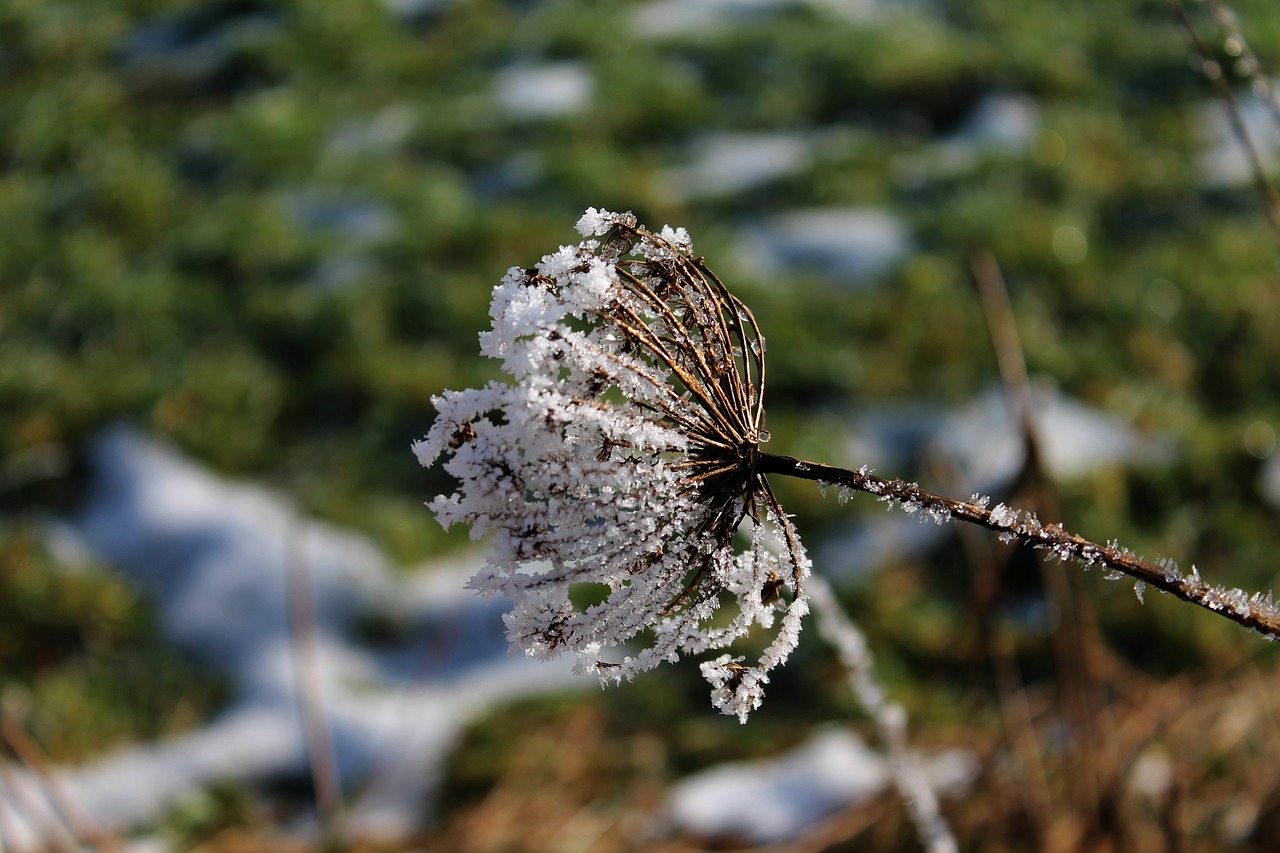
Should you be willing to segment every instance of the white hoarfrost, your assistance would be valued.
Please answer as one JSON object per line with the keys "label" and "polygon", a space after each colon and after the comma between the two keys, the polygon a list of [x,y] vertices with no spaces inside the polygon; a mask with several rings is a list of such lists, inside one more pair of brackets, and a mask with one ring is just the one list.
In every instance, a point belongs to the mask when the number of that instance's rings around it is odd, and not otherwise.
{"label": "white hoarfrost", "polygon": [[[434,397],[438,417],[414,450],[424,467],[439,463],[458,481],[457,492],[438,496],[428,504],[442,525],[469,524],[473,538],[490,536],[486,565],[469,584],[486,598],[497,595],[514,602],[505,625],[512,646],[540,659],[571,652],[580,670],[614,682],[686,655],[719,651],[782,614],[772,642],[753,665],[727,653],[703,664],[717,708],[744,719],[760,703],[768,672],[794,649],[807,604],[804,585],[809,565],[794,531],[750,463],[764,435],[761,422],[762,341],[748,313],[690,254],[689,236],[681,229],[648,233],[629,215],[589,209],[577,225],[584,240],[543,257],[534,269],[511,268],[492,294],[492,330],[481,334],[481,353],[499,361],[511,381]],[[734,534],[745,517],[759,520],[747,545],[734,547]],[[784,553],[766,547],[766,529],[781,530]],[[725,600],[733,600],[731,617],[716,617]]]}

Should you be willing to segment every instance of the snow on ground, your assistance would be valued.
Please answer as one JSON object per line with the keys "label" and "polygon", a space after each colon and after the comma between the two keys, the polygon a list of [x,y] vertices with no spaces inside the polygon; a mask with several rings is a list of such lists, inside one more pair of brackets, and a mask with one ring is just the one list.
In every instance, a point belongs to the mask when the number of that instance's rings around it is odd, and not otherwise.
{"label": "snow on ground", "polygon": [[319,288],[339,287],[365,280],[375,264],[368,252],[375,246],[392,236],[399,228],[399,218],[389,206],[376,200],[346,193],[322,193],[300,190],[284,195],[283,203],[294,222],[303,230],[328,238],[329,250],[311,274],[311,282]]}
{"label": "snow on ground", "polygon": [[954,146],[972,146],[983,150],[1002,152],[1018,152],[1024,150],[1040,126],[1039,108],[1033,99],[1023,96],[995,93],[986,96],[977,104],[957,132],[947,140],[947,144]]}
{"label": "snow on ground", "polygon": [[[726,196],[758,188],[810,169],[836,152],[848,149],[857,137],[857,128],[831,128],[816,132],[713,132],[693,139],[683,161],[663,174],[673,193],[686,200]],[[975,168],[989,158],[1026,155],[1042,123],[1039,105],[1030,97],[993,92],[978,101],[957,129],[952,133],[918,149],[895,155],[891,164],[899,184],[915,186],[930,180],[954,177]],[[841,212],[842,223],[831,210],[819,217],[810,212],[800,220],[811,219],[817,230],[835,229],[853,219],[854,235],[873,227],[885,214],[862,210],[856,219],[847,211]],[[895,225],[888,233],[897,241],[900,229]],[[785,234],[785,240],[795,243],[797,238]]]}
{"label": "snow on ground", "polygon": [[[1200,179],[1203,185],[1213,187],[1246,185],[1254,180],[1253,164],[1247,150],[1234,131],[1227,109],[1221,100],[1214,99],[1203,103],[1196,114],[1203,147],[1197,162]],[[1258,151],[1263,168],[1269,172],[1275,169],[1280,148],[1280,125],[1273,115],[1271,106],[1248,91],[1242,91],[1236,94],[1246,132]]]}
{"label": "snow on ground", "polygon": [[1014,155],[1026,152],[1041,122],[1039,109],[1035,101],[1027,97],[996,93],[988,95],[979,101],[956,132],[939,141],[930,154],[934,162],[933,171],[936,176],[957,175],[975,167],[983,158],[993,155]]}
{"label": "snow on ground", "polygon": [[1042,129],[1041,109],[1036,101],[1026,96],[992,92],[978,101],[955,131],[925,144],[907,148],[891,157],[891,171],[895,182],[905,190],[914,190],[934,181],[955,179],[973,171],[993,158],[1015,158],[1031,152],[1035,157],[1037,134],[1045,134],[1039,155],[1047,163],[1055,165],[1052,139],[1061,145],[1061,138],[1053,131]]}
{"label": "snow on ground", "polygon": [[1260,494],[1273,508],[1280,509],[1280,453],[1273,453],[1269,452],[1260,469],[1257,481],[1257,487]]}
{"label": "snow on ground", "polygon": [[746,229],[739,243],[737,254],[742,262],[766,273],[775,270],[805,271],[825,276],[842,286],[863,287],[870,285],[905,259],[912,252],[913,242],[908,227],[897,217],[883,210],[854,207],[833,207],[793,210],[768,219],[762,227],[752,225]]}
{"label": "snow on ground", "polygon": [[791,7],[808,7],[848,22],[860,23],[877,18],[894,5],[878,0],[651,0],[634,8],[631,24],[640,36],[655,38],[706,35],[718,32],[732,25],[757,19]]}
{"label": "snow on ground", "polygon": [[383,0],[383,6],[396,17],[405,23],[414,24],[421,24],[429,21],[434,17],[442,13],[457,0]]}
{"label": "snow on ground", "polygon": [[[869,801],[889,791],[893,783],[890,769],[884,758],[864,744],[855,733],[833,727],[817,732],[811,739],[790,752],[762,762],[724,764],[689,776],[670,789],[665,811],[672,828],[704,838],[723,838],[751,844],[769,844],[795,838],[832,813]],[[944,796],[961,797],[976,776],[979,760],[968,750],[951,749],[921,762],[934,790]]]}
{"label": "snow on ground", "polygon": [[391,154],[410,140],[415,122],[415,110],[407,101],[397,101],[359,119],[342,121],[333,130],[326,141],[325,151],[328,156],[339,158]]}
{"label": "snow on ground", "polygon": [[580,112],[588,107],[594,92],[595,82],[588,65],[580,62],[555,62],[542,64],[519,64],[508,67],[497,73],[495,84],[495,99],[508,116],[524,119],[553,118]]}
{"label": "snow on ground", "polygon": [[[343,782],[370,786],[351,806],[350,825],[355,834],[393,837],[423,822],[447,753],[467,721],[498,702],[543,691],[596,686],[595,680],[571,677],[569,662],[543,663],[508,654],[500,603],[485,604],[463,586],[479,562],[478,557],[424,567],[408,576],[397,575],[368,540],[301,516],[288,500],[259,487],[228,482],[137,433],[117,429],[100,437],[93,450],[94,481],[82,513],[52,532],[56,548],[85,547],[153,601],[165,631],[181,649],[230,677],[238,698],[206,727],[165,742],[130,746],[87,765],[61,771],[60,781],[94,826],[117,833],[154,819],[210,782],[305,776],[308,763],[299,721],[296,669],[285,576],[306,577],[313,593],[318,684]],[[39,813],[48,806],[34,780],[11,774],[0,782],[0,811],[10,851],[42,850],[51,822]],[[371,647],[352,636],[359,619],[368,614],[389,614],[402,625],[406,639],[401,645]]]}
{"label": "snow on ground", "polygon": [[[1097,469],[1112,466],[1155,462],[1168,457],[1168,443],[1140,434],[1128,426],[1123,419],[1070,398],[1049,386],[1042,386],[1032,391],[1032,404],[1043,463],[1052,479],[1063,481],[1075,480]],[[1020,429],[1011,416],[1004,392],[997,388],[989,391],[950,415],[941,426],[934,440],[936,448],[946,453],[957,467],[957,475],[967,484],[1004,484],[1011,480],[1022,467],[1025,456]]]}
{"label": "snow on ground", "polygon": [[251,3],[222,3],[160,15],[130,31],[121,42],[119,54],[122,67],[131,74],[164,81],[167,86],[177,83],[193,86],[207,85],[230,67],[238,54],[251,47],[265,47],[274,44],[283,32],[282,13]]}
{"label": "snow on ground", "polygon": [[[117,833],[147,823],[217,779],[256,781],[305,775],[308,765],[297,700],[296,633],[290,630],[288,579],[306,577],[314,599],[316,675],[340,774],[350,789],[364,782],[368,790],[352,805],[348,826],[355,833],[393,838],[426,820],[444,759],[467,721],[498,702],[541,691],[596,685],[571,676],[569,662],[542,663],[508,655],[500,603],[486,605],[463,587],[479,557],[434,565],[408,575],[396,574],[368,540],[301,516],[288,500],[261,487],[228,482],[140,434],[119,428],[100,437],[93,450],[94,481],[82,512],[50,533],[54,548],[83,547],[97,555],[153,601],[164,630],[187,654],[226,673],[237,691],[234,702],[205,727],[164,742],[131,746],[59,776],[92,825]],[[715,768],[683,782],[671,793],[670,817],[678,828],[704,835],[735,833],[764,841],[787,837],[821,815],[880,792],[887,782],[883,765],[850,735],[827,732],[793,755],[762,766]],[[915,408],[913,417],[868,419],[859,445],[860,461],[875,461],[877,445],[890,449],[881,457],[895,462],[925,453],[946,453],[968,489],[997,490],[1021,465],[1020,441],[998,392],[944,417]],[[1151,461],[1162,454],[1119,420],[1041,388],[1035,398],[1050,473],[1068,479],[1102,465]],[[873,567],[881,557],[925,548],[943,529],[893,512],[819,547],[816,562],[830,579],[848,578]],[[48,838],[49,807],[34,779],[12,773],[0,782],[0,812],[10,850],[37,851]],[[403,643],[373,647],[354,636],[361,619],[375,613],[402,626]],[[922,417],[935,425],[927,430],[914,423]]]}
{"label": "snow on ground", "polygon": [[702,137],[694,142],[687,162],[666,172],[665,176],[672,189],[683,198],[688,199],[729,195],[765,185],[777,179],[800,172],[810,163],[812,145],[799,133],[715,133]]}

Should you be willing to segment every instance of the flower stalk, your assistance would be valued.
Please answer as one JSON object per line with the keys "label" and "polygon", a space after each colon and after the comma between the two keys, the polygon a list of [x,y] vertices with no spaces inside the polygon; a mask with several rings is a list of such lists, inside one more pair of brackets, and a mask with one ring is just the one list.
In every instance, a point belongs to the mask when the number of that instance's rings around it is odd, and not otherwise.
{"label": "flower stalk", "polygon": [[877,476],[865,468],[851,470],[775,454],[761,453],[756,464],[761,475],[776,474],[810,480],[876,496],[880,499],[938,522],[956,519],[981,526],[998,533],[1003,541],[1017,541],[1048,552],[1062,561],[1077,561],[1086,568],[1103,567],[1113,580],[1125,575],[1136,581],[1139,600],[1148,585],[1191,604],[1205,608],[1273,640],[1280,638],[1280,610],[1271,596],[1214,586],[1204,582],[1194,565],[1191,574],[1183,574],[1174,561],[1166,558],[1152,564],[1115,542],[1097,544],[1054,523],[1041,523],[1034,514],[998,504],[990,508],[990,498],[975,496],[967,502],[932,493],[912,483]]}

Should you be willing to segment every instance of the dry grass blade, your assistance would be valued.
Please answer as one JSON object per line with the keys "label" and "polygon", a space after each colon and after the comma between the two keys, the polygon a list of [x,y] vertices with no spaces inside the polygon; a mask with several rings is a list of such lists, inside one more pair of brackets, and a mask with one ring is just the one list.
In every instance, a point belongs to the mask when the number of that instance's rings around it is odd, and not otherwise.
{"label": "dry grass blade", "polygon": [[30,817],[38,814],[50,816],[45,828],[53,831],[45,843],[66,844],[67,849],[75,849],[76,845],[63,841],[66,830],[75,839],[87,841],[103,853],[117,853],[120,849],[112,837],[95,826],[92,820],[61,782],[41,749],[28,735],[21,723],[6,710],[0,717],[0,736],[42,787],[48,800],[65,823],[65,827],[55,822],[53,814],[29,797],[22,780],[13,774],[6,773],[10,778],[10,793],[24,799]]}
{"label": "dry grass blade", "polygon": [[303,530],[290,525],[286,530],[287,565],[286,580],[292,653],[295,665],[297,702],[317,805],[326,836],[337,838],[340,834],[343,811],[341,785],[332,737],[327,724],[323,701],[312,585]]}
{"label": "dry grass blade", "polygon": [[1217,0],[1204,0],[1223,35],[1227,52],[1237,56],[1237,70],[1250,78],[1254,94],[1266,104],[1278,131],[1280,131],[1280,94],[1264,73],[1261,63],[1242,33],[1236,20],[1234,12],[1224,6]]}
{"label": "dry grass blade", "polygon": [[1280,240],[1280,198],[1268,175],[1260,152],[1249,131],[1237,98],[1226,80],[1222,68],[1197,31],[1181,0],[1168,0],[1170,7],[1183,27],[1199,59],[1203,72],[1213,86],[1215,93],[1223,103],[1232,131],[1248,156],[1256,187],[1262,202],[1270,224]]}

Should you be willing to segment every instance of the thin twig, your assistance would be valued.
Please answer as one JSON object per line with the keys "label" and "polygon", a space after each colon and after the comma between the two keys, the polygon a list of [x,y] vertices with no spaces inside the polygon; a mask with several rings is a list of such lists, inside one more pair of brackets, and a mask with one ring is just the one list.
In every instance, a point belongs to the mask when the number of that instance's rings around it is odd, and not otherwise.
{"label": "thin twig", "polygon": [[[1099,716],[1094,694],[1093,662],[1102,643],[1091,611],[1078,593],[1073,574],[1053,571],[1044,560],[1037,561],[1054,618],[1051,638],[1059,676],[1059,689],[1074,728],[1080,733],[1078,743],[1081,771],[1069,779],[1082,808],[1098,819],[1100,803],[1096,767],[1103,748],[1098,729]],[[995,348],[1005,394],[1017,418],[1025,454],[1019,483],[1033,492],[1032,509],[1056,517],[1062,516],[1054,487],[1044,462],[1043,445],[1035,416],[1033,399],[1023,350],[1004,278],[996,259],[988,250],[973,255],[971,265]]]}
{"label": "thin twig", "polygon": [[9,793],[13,802],[4,805],[11,805],[16,817],[22,820],[28,831],[24,833],[13,822],[6,819],[5,825],[17,848],[22,850],[24,835],[34,835],[37,841],[56,853],[77,853],[79,844],[72,831],[50,803],[49,796],[37,796],[44,793],[40,778],[32,771],[23,771],[6,760],[0,760],[0,781]]}
{"label": "thin twig", "polygon": [[1036,735],[1032,713],[1014,653],[1012,639],[1005,633],[989,649],[997,694],[1000,719],[1014,756],[1013,771],[1018,777],[1016,792],[1024,810],[1036,829],[1036,837],[1042,847],[1047,838],[1052,822],[1053,807],[1041,746]]}
{"label": "thin twig", "polygon": [[332,738],[324,712],[319,665],[311,573],[306,555],[305,529],[292,525],[287,534],[286,584],[292,652],[295,664],[296,697],[318,810],[326,836],[332,838],[339,832],[343,808],[339,773]]}
{"label": "thin twig", "polygon": [[1280,94],[1264,74],[1260,62],[1240,30],[1233,11],[1225,7],[1217,0],[1204,0],[1228,44],[1228,53],[1232,45],[1236,46],[1238,55],[1237,71],[1250,77],[1254,94],[1266,105],[1277,127],[1280,131]]}
{"label": "thin twig", "polygon": [[931,853],[956,853],[958,845],[939,807],[938,798],[916,756],[909,747],[906,729],[906,716],[902,709],[888,700],[874,674],[872,659],[864,637],[840,606],[825,579],[815,575],[809,579],[810,602],[817,617],[819,633],[836,649],[860,704],[873,720],[889,762],[892,776],[920,839]]}
{"label": "thin twig", "polygon": [[[1034,728],[1032,714],[1014,653],[1014,644],[1008,632],[998,630],[992,615],[1000,590],[1000,577],[1013,551],[1007,548],[997,552],[990,538],[973,526],[962,526],[957,532],[968,564],[974,568],[970,606],[978,650],[991,667],[1005,743],[1012,755],[1011,769],[1017,778],[1012,791],[1032,829],[1031,835],[1041,847],[1048,836],[1053,802],[1041,749]],[[942,468],[942,459],[931,460],[931,468]],[[950,477],[954,472],[948,467],[941,476]]]}
{"label": "thin twig", "polygon": [[1250,162],[1256,188],[1260,196],[1270,224],[1280,239],[1280,198],[1267,175],[1260,153],[1249,132],[1239,103],[1225,77],[1223,70],[1197,32],[1181,0],[1168,0],[1169,5],[1184,28],[1200,61],[1202,70],[1213,86],[1216,94],[1223,102],[1233,133],[1245,150]]}
{"label": "thin twig", "polygon": [[0,714],[0,736],[29,771],[39,780],[49,800],[53,804],[74,837],[88,842],[103,853],[118,853],[119,848],[112,837],[95,826],[94,822],[60,781],[54,769],[42,751],[11,713]]}
{"label": "thin twig", "polygon": [[971,268],[978,287],[995,350],[1002,381],[1022,428],[1024,437],[1034,451],[1039,449],[1038,432],[1033,415],[1033,406],[1024,355],[1003,276],[996,260],[990,251],[976,252],[970,259]]}
{"label": "thin twig", "polygon": [[988,509],[988,499],[979,498],[963,501],[931,493],[915,484],[876,476],[866,468],[851,470],[781,455],[760,453],[756,467],[760,474],[780,474],[844,487],[878,496],[881,500],[902,506],[907,512],[922,512],[925,517],[940,522],[954,518],[990,529],[1008,541],[1017,541],[1048,551],[1062,560],[1075,560],[1087,567],[1099,566],[1126,575],[1139,582],[1139,596],[1149,585],[1274,639],[1280,638],[1280,612],[1270,596],[1256,593],[1251,596],[1238,589],[1226,589],[1205,584],[1194,565],[1190,575],[1184,575],[1171,559],[1152,564],[1112,541],[1102,546],[1052,523],[1041,523],[1034,515],[998,504]]}
{"label": "thin twig", "polygon": [[16,815],[12,814],[10,799],[6,794],[6,780],[10,787],[13,783],[8,779],[7,768],[7,762],[0,761],[0,853],[7,853],[11,843],[17,843],[13,839],[19,838]]}

